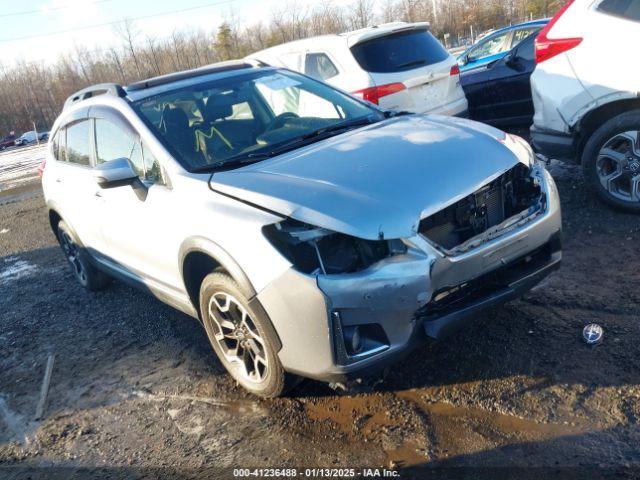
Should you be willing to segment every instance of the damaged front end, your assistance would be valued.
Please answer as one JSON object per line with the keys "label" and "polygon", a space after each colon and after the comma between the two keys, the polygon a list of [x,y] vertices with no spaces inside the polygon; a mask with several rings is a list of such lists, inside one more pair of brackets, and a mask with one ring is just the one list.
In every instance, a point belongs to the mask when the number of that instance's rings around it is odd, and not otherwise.
{"label": "damaged front end", "polygon": [[409,238],[366,240],[287,218],[281,222],[263,227],[264,236],[294,267],[261,293],[259,298],[271,315],[287,318],[286,322],[276,322],[283,345],[280,358],[285,368],[308,377],[331,381],[359,376],[395,361],[428,338],[443,338],[487,309],[515,298],[528,290],[559,266],[561,258],[561,221],[558,194],[552,179],[542,164],[520,162],[491,180],[479,189],[422,220],[417,231]]}
{"label": "damaged front end", "polygon": [[535,164],[531,169],[523,163],[519,163],[497,178],[466,197],[420,221],[419,232],[447,255],[457,255],[474,249],[530,222],[546,211],[547,199],[541,187],[542,175],[541,165]]}

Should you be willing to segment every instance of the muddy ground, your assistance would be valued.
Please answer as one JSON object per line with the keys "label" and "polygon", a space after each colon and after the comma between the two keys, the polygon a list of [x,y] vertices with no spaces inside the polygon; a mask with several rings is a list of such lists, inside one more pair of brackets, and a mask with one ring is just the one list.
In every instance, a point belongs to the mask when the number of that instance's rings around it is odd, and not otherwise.
{"label": "muddy ground", "polygon": [[[552,169],[562,196],[565,238],[564,267],[534,291],[492,313],[445,342],[427,345],[396,366],[374,392],[340,396],[323,384],[307,381],[296,387],[289,398],[261,401],[246,395],[221,369],[198,323],[145,294],[117,282],[101,293],[87,293],[77,285],[51,234],[39,186],[0,193],[0,477],[19,478],[62,471],[60,478],[184,476],[220,478],[233,475],[229,467],[343,467],[380,466],[396,469],[406,478],[466,476],[525,478],[562,474],[583,478],[640,474],[640,366],[639,283],[640,217],[622,214],[603,206],[587,194],[578,168],[555,164]],[[47,358],[54,353],[55,359],[47,408],[41,421],[34,418]],[[581,327],[595,320],[605,328],[604,344],[592,349],[581,342]]]}

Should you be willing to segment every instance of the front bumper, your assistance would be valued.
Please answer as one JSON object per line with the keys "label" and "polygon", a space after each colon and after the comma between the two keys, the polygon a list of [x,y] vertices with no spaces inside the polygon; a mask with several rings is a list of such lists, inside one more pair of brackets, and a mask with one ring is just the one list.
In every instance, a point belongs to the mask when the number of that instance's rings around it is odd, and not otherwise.
{"label": "front bumper", "polygon": [[[282,342],[279,358],[286,370],[306,377],[335,382],[364,375],[395,362],[431,337],[443,338],[479,316],[482,312],[519,296],[559,267],[561,259],[561,215],[557,191],[550,175],[542,169],[542,188],[548,199],[546,211],[520,227],[467,252],[453,256],[440,251],[420,235],[409,240],[412,246],[406,254],[392,257],[376,264],[364,271],[350,274],[319,276],[304,275],[291,269],[258,294],[258,298],[272,321]],[[385,347],[354,357],[346,356],[341,330],[357,325],[380,325],[386,337]],[[499,279],[494,288],[476,290],[459,302],[434,310],[436,298],[444,290],[472,284],[484,284],[488,278]]]}
{"label": "front bumper", "polygon": [[548,158],[569,161],[575,161],[576,157],[575,139],[572,135],[551,130],[544,130],[532,126],[530,130],[531,142],[536,152],[541,154]]}

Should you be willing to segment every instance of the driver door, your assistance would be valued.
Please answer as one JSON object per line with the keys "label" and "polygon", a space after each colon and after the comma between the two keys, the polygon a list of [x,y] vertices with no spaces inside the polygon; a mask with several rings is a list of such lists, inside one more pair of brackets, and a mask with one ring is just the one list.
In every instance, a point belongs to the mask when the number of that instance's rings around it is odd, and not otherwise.
{"label": "driver door", "polygon": [[168,187],[162,168],[148,147],[128,123],[114,114],[95,119],[95,147],[97,164],[120,158],[127,158],[139,178],[138,187],[134,189],[130,184],[109,188],[99,188],[96,194],[99,200],[102,223],[101,233],[103,260],[127,275],[145,283],[179,289],[180,282],[176,271],[178,240],[170,219],[175,208],[172,204],[171,191]]}

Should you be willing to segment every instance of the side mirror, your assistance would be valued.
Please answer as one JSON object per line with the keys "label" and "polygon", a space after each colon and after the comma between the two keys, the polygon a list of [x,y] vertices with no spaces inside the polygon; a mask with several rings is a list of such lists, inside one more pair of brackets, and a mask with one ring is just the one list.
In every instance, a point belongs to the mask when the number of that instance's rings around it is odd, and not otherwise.
{"label": "side mirror", "polygon": [[97,165],[93,170],[93,175],[96,182],[101,188],[112,188],[121,186],[130,185],[139,178],[133,169],[128,159],[124,158],[119,158]]}
{"label": "side mirror", "polygon": [[504,58],[504,60],[505,64],[511,67],[516,66],[518,62],[518,58],[517,51],[515,50],[511,50]]}
{"label": "side mirror", "polygon": [[469,57],[465,55],[466,56],[459,57],[457,61],[459,66],[463,67],[469,63]]}

